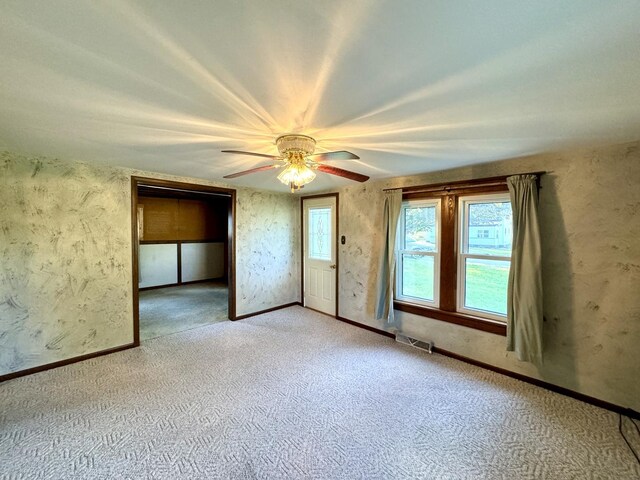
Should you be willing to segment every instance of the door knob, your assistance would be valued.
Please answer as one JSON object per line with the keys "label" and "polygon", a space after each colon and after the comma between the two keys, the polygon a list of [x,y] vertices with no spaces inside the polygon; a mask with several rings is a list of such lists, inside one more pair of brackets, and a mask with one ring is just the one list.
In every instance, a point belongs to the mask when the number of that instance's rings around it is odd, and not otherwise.
{"label": "door knob", "polygon": [[330,266],[331,269],[336,269],[337,265],[335,264],[331,265]]}

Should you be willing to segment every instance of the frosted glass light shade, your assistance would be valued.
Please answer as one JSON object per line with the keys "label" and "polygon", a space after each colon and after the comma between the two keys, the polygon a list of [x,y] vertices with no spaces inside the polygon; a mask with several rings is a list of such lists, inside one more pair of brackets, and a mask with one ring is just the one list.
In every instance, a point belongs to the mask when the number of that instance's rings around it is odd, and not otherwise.
{"label": "frosted glass light shade", "polygon": [[291,186],[299,187],[308,183],[314,180],[316,176],[315,172],[310,168],[303,164],[289,164],[278,176],[278,178],[283,184]]}

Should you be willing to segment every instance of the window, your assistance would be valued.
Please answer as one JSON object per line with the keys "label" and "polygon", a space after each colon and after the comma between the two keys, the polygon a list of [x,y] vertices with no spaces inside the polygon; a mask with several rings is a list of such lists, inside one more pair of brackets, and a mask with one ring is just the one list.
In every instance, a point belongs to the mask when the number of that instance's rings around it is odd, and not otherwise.
{"label": "window", "polygon": [[406,188],[403,192],[403,203],[398,229],[396,287],[394,309],[503,335],[506,335],[507,286],[511,259],[512,233],[512,212],[505,176],[482,180]]}
{"label": "window", "polygon": [[320,260],[331,260],[332,256],[331,237],[332,239],[331,226],[331,208],[309,208],[309,258]]}
{"label": "window", "polygon": [[[507,305],[507,289],[512,247],[511,229],[512,219],[511,206],[508,194],[460,197],[458,209],[460,221],[459,230],[458,283],[457,311],[490,318],[501,321],[506,321]],[[480,228],[481,234],[472,235],[473,230]]]}
{"label": "window", "polygon": [[439,303],[439,235],[438,231],[440,204],[439,200],[427,200],[423,201],[412,201],[403,203],[399,220],[399,225],[396,285],[396,298],[414,303],[437,307]]}

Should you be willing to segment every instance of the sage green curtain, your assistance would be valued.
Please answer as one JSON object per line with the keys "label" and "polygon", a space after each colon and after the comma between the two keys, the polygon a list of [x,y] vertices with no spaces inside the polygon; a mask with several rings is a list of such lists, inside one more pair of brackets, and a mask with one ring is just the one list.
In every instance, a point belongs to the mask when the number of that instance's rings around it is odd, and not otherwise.
{"label": "sage green curtain", "polygon": [[402,204],[402,190],[392,190],[385,192],[383,211],[383,244],[381,260],[379,271],[377,294],[376,315],[376,319],[383,319],[392,325],[394,320],[393,301],[393,291],[395,280],[396,250],[396,240],[398,221]]}
{"label": "sage green curtain", "polygon": [[538,198],[537,177],[533,175],[518,175],[507,178],[513,214],[513,244],[511,264],[508,283],[507,328],[507,350],[515,352],[519,360],[538,364],[542,362],[543,297],[541,267],[541,245],[538,212]]}

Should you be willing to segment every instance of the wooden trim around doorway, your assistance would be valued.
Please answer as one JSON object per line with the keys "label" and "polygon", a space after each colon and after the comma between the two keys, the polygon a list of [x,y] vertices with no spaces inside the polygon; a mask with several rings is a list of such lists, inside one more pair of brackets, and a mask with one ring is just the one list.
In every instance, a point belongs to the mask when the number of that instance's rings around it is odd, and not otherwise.
{"label": "wooden trim around doorway", "polygon": [[339,256],[339,248],[340,244],[339,240],[340,236],[339,211],[339,193],[335,192],[336,193],[331,193],[312,195],[301,197],[301,239],[300,243],[301,247],[301,290],[300,305],[304,306],[304,239],[304,200],[311,199],[335,197],[336,203],[336,223],[335,240],[336,262],[336,284],[335,299],[336,307],[335,318],[339,318],[339,273],[340,269]]}
{"label": "wooden trim around doorway", "polygon": [[131,221],[132,243],[132,281],[134,346],[140,346],[139,303],[139,280],[138,276],[139,268],[138,248],[139,244],[138,231],[138,190],[140,186],[158,187],[169,190],[174,189],[182,192],[198,194],[221,195],[229,198],[226,267],[227,271],[229,295],[228,314],[230,320],[236,320],[236,288],[235,265],[236,261],[235,250],[236,222],[236,190],[212,186],[186,183],[160,179],[131,176]]}

